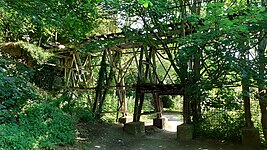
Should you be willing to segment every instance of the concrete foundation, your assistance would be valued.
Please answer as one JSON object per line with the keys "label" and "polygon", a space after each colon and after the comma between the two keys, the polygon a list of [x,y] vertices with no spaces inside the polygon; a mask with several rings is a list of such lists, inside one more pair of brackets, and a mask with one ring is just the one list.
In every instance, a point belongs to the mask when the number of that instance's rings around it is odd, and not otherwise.
{"label": "concrete foundation", "polygon": [[131,117],[126,117],[128,116],[119,118],[119,123],[120,123],[124,124],[132,121],[134,119]]}
{"label": "concrete foundation", "polygon": [[242,144],[251,150],[259,150],[260,148],[260,139],[259,130],[253,127],[249,128],[246,128],[242,129]]}
{"label": "concrete foundation", "polygon": [[193,125],[189,124],[184,124],[177,126],[177,140],[180,141],[189,141],[193,139]]}
{"label": "concrete foundation", "polygon": [[144,136],[145,134],[145,126],[144,122],[132,122],[124,124],[123,130],[126,132],[135,136]]}
{"label": "concrete foundation", "polygon": [[157,119],[153,119],[153,126],[154,126],[161,129],[165,129],[165,128],[167,124],[168,119],[166,118],[155,118]]}

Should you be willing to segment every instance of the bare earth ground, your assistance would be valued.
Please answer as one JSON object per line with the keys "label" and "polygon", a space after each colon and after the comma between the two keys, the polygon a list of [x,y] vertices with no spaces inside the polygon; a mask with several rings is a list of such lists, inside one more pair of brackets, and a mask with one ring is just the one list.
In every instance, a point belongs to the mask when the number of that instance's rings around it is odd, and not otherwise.
{"label": "bare earth ground", "polygon": [[250,150],[246,148],[239,144],[235,144],[227,142],[213,140],[201,139],[196,139],[186,143],[179,143],[176,138],[176,132],[172,132],[158,129],[154,127],[150,127],[146,128],[146,135],[142,137],[135,137],[124,132],[123,131],[123,126],[116,124],[109,124],[101,122],[96,122],[87,124],[81,123],[76,126],[79,131],[79,135],[76,143],[74,146],[64,147],[59,147],[55,149],[64,150],[81,150],[85,149],[96,150]]}

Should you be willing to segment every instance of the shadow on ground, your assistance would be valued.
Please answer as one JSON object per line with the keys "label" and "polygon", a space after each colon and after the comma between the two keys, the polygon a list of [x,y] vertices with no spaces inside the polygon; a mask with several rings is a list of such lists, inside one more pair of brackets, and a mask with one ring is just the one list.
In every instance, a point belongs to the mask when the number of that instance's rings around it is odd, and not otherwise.
{"label": "shadow on ground", "polygon": [[[141,137],[135,137],[124,132],[123,131],[123,126],[116,124],[108,124],[101,122],[94,122],[96,123],[84,124],[79,124],[78,127],[80,131],[80,136],[79,134],[80,139],[84,139],[87,140],[87,145],[84,149],[101,150],[246,150],[242,145],[221,141],[202,139],[196,139],[189,142],[181,143],[176,140],[176,133],[158,129],[154,127],[146,127],[146,135]],[[81,148],[75,148],[78,149],[83,149],[81,146]]]}

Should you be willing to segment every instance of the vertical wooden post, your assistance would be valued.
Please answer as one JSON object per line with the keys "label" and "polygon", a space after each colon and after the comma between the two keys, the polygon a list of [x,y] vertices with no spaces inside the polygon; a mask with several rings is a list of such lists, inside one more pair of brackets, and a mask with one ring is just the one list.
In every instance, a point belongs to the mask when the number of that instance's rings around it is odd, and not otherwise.
{"label": "vertical wooden post", "polygon": [[141,113],[143,105],[144,99],[144,94],[141,90],[140,95],[139,99],[140,98],[138,109],[137,121],[140,121]]}
{"label": "vertical wooden post", "polygon": [[64,67],[64,83],[66,87],[67,83],[67,76],[68,66],[67,62],[68,64],[68,59],[65,57],[63,57]]}
{"label": "vertical wooden post", "polygon": [[155,109],[156,113],[157,111],[157,118],[161,118],[162,116],[162,109],[160,99],[158,93],[153,93],[153,97],[154,101],[155,105],[154,103],[155,107],[154,105]]}
{"label": "vertical wooden post", "polygon": [[122,84],[121,93],[123,104],[123,117],[127,116],[127,110],[128,112],[127,107],[127,103],[126,94],[126,90],[125,86],[124,77],[122,80]]}
{"label": "vertical wooden post", "polygon": [[151,48],[151,56],[152,62],[153,66],[152,64],[153,74],[152,72],[153,76],[153,83],[156,84],[158,83],[157,74],[157,69],[156,71],[157,66],[156,61],[156,52],[155,48]]}
{"label": "vertical wooden post", "polygon": [[103,87],[105,78],[106,70],[106,60],[107,50],[104,50],[103,53],[101,63],[101,67],[99,71],[99,75],[97,83],[96,92],[95,100],[94,102],[93,111],[96,115],[96,118],[100,119],[99,112],[99,106],[98,108],[99,103],[102,98],[103,95],[102,94]]}
{"label": "vertical wooden post", "polygon": [[137,122],[138,121],[138,117],[139,113],[138,115],[139,109],[138,111],[139,107],[139,103],[141,92],[138,86],[137,85],[135,92],[136,92],[135,96],[136,94],[135,98],[134,113],[133,118],[133,122]]}
{"label": "vertical wooden post", "polygon": [[[139,65],[137,66],[138,68],[138,76],[137,83],[136,87],[137,85],[135,92],[136,90],[136,96],[135,100],[134,113],[133,121],[136,122],[140,120],[140,113],[142,111],[138,109],[142,109],[142,102],[144,98],[141,97],[144,97],[139,87],[140,84],[143,83],[143,79],[144,75],[143,70],[143,60],[144,48],[141,48],[139,59]],[[137,61],[137,57],[135,56],[135,57]],[[140,106],[141,103],[141,108]],[[133,55],[137,55],[135,54]]]}

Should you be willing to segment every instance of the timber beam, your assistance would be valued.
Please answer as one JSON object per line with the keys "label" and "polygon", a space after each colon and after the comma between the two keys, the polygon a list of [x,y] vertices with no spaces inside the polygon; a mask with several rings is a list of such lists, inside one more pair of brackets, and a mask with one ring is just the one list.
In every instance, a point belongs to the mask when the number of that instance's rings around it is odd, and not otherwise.
{"label": "timber beam", "polygon": [[149,83],[145,84],[134,85],[138,90],[136,91],[140,91],[142,93],[157,93],[159,95],[183,95],[184,93],[184,86],[181,84],[147,84]]}

